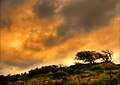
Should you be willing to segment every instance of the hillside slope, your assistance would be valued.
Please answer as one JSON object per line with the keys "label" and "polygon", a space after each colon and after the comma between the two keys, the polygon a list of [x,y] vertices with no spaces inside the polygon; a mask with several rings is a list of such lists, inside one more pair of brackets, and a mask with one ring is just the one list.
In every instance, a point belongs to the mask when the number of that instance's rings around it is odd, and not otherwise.
{"label": "hillside slope", "polygon": [[68,66],[70,67],[64,66],[59,66],[55,65],[47,66],[39,68],[37,68],[33,70],[31,70],[27,73],[23,73],[14,75],[10,75],[4,76],[5,75],[0,75],[0,85],[116,85],[120,84],[120,65],[117,65],[111,62],[102,62],[104,63],[89,64],[85,64],[77,63],[74,65]]}

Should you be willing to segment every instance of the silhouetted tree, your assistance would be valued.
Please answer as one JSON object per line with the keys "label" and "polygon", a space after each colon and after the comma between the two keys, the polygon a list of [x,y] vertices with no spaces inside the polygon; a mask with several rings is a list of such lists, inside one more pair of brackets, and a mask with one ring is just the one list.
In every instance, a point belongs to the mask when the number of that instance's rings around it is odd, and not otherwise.
{"label": "silhouetted tree", "polygon": [[103,53],[103,60],[107,62],[107,61],[111,61],[112,60],[113,52],[109,50],[105,50],[107,51],[102,51]]}
{"label": "silhouetted tree", "polygon": [[95,54],[97,53],[94,51],[80,51],[82,52],[78,52],[76,55],[75,59],[78,60],[83,60],[85,62],[89,62],[90,64],[94,63],[94,62],[96,59]]}
{"label": "silhouetted tree", "polygon": [[93,64],[95,60],[100,59],[102,59],[104,61],[111,61],[112,60],[112,56],[113,52],[108,50],[104,51],[102,51],[102,53],[97,52],[93,51],[82,51],[77,53],[75,59],[78,60],[83,60],[85,62],[90,62],[88,63]]}

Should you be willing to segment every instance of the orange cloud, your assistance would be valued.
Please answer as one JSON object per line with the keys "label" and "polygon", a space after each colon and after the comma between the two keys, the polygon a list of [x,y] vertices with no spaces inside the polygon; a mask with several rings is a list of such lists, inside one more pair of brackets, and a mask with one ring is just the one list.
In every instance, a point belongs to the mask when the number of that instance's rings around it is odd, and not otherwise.
{"label": "orange cloud", "polygon": [[[24,2],[21,4],[16,4],[20,7],[16,7],[9,15],[10,16],[7,20],[7,25],[2,26],[1,31],[1,47],[0,51],[1,55],[1,74],[5,74],[12,73],[12,74],[22,72],[35,67],[44,65],[55,64],[63,64],[68,65],[73,64],[76,52],[83,50],[94,50],[99,51],[109,49],[107,50],[112,50],[114,53],[113,61],[116,63],[120,63],[119,58],[120,55],[119,52],[120,51],[119,44],[120,37],[119,32],[119,26],[118,26],[120,22],[119,17],[115,18],[109,23],[103,27],[98,27],[98,29],[97,29],[96,25],[90,32],[83,32],[86,30],[76,30],[82,28],[78,25],[76,29],[74,25],[73,28],[69,28],[60,30],[57,29],[59,29],[67,22],[67,27],[73,26],[72,25],[71,19],[75,18],[77,21],[77,17],[73,16],[70,20],[71,21],[66,21],[65,16],[67,15],[64,16],[58,13],[65,7],[60,5],[60,8],[55,9],[55,11],[58,10],[55,14],[52,14],[52,18],[46,18],[44,19],[39,17],[35,14],[33,10],[33,6],[38,5],[40,5],[40,3],[36,4],[37,0],[31,0],[28,2]],[[63,34],[57,31],[66,32],[65,35],[63,32]],[[86,21],[88,20],[84,17]],[[15,4],[14,0],[11,1],[13,1]],[[50,3],[54,4],[53,2]],[[38,12],[41,13],[42,11]],[[77,16],[79,16],[78,13]],[[12,9],[7,9],[10,10]]]}

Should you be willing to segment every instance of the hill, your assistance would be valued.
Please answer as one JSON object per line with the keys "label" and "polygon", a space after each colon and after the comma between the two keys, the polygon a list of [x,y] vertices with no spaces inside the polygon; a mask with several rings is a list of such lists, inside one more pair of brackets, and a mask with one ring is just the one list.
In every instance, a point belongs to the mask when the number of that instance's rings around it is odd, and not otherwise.
{"label": "hill", "polygon": [[12,75],[3,76],[5,75],[0,75],[0,85],[116,85],[120,84],[120,64],[115,64],[112,62],[103,62],[101,63],[89,64],[85,64],[77,63],[74,65],[68,66],[70,67],[59,65],[60,66],[56,65],[46,66],[39,68],[38,68],[31,70],[27,73],[26,72],[24,73]]}

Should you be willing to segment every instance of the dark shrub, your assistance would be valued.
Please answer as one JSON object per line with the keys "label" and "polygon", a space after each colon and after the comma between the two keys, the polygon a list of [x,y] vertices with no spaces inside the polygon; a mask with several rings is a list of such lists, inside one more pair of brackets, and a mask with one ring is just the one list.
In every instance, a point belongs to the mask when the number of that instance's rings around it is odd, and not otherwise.
{"label": "dark shrub", "polygon": [[70,68],[68,68],[66,72],[71,75],[72,74],[74,73],[74,69]]}
{"label": "dark shrub", "polygon": [[100,70],[101,69],[99,65],[94,65],[96,66],[93,66],[89,69],[94,70]]}
{"label": "dark shrub", "polygon": [[52,78],[57,78],[57,79],[65,77],[66,75],[64,72],[60,71],[56,72],[52,75]]}
{"label": "dark shrub", "polygon": [[116,64],[115,64],[111,62],[107,62],[109,63],[104,63],[99,66],[104,70],[113,70],[117,69],[117,68]]}
{"label": "dark shrub", "polygon": [[74,74],[81,74],[83,71],[79,69],[75,69],[77,70],[74,70]]}
{"label": "dark shrub", "polygon": [[117,78],[119,78],[120,80],[120,70],[118,74],[117,73]]}
{"label": "dark shrub", "polygon": [[18,80],[20,76],[20,74],[14,74],[16,75],[12,75],[11,78],[11,82],[14,82]]}
{"label": "dark shrub", "polygon": [[8,83],[10,81],[7,81],[6,77],[4,75],[0,75],[0,85],[3,85]]}

